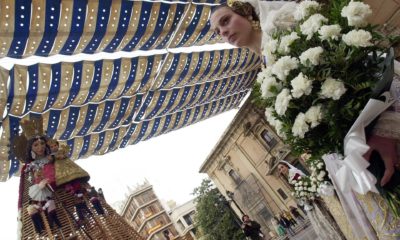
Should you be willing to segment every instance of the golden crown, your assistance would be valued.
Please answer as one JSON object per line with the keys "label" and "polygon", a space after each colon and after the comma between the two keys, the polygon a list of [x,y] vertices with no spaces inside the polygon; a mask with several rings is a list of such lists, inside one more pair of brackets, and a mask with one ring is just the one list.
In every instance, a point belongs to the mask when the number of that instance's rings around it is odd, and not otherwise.
{"label": "golden crown", "polygon": [[40,116],[40,118],[36,118],[26,119],[20,121],[20,125],[22,129],[22,134],[17,136],[13,137],[11,146],[11,150],[17,158],[21,161],[25,161],[27,157],[26,154],[28,140],[34,138],[38,136],[43,136],[43,120]]}
{"label": "golden crown", "polygon": [[28,120],[27,119],[21,120],[20,125],[23,131],[22,134],[28,139],[30,139],[37,136],[42,136],[43,134],[43,119],[40,117],[35,117],[37,118],[32,118]]}

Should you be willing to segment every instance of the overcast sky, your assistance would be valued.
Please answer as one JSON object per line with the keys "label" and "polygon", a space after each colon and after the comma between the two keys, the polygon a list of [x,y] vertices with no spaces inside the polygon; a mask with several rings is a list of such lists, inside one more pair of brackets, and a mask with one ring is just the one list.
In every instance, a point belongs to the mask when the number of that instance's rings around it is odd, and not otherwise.
{"label": "overcast sky", "polygon": [[[159,198],[164,201],[173,200],[179,205],[194,198],[192,194],[194,188],[200,185],[201,181],[207,175],[198,173],[200,167],[232,120],[238,110],[235,109],[209,119],[173,132],[130,146],[102,156],[95,156],[77,161],[78,164],[88,171],[91,176],[90,184],[97,188],[101,187],[109,204],[112,205],[116,202],[124,199],[129,186],[134,187],[137,183],[141,183],[146,179],[150,182]],[[0,213],[1,239],[16,239],[17,223],[17,201],[19,178],[14,177],[8,181],[0,184],[1,201],[0,199]]]}

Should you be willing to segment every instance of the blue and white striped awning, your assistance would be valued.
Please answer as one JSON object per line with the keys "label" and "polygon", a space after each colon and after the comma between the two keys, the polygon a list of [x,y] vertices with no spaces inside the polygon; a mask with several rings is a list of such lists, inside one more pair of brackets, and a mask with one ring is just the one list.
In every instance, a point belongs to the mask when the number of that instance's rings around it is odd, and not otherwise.
{"label": "blue and white striped awning", "polygon": [[211,32],[208,20],[211,8],[220,1],[213,0],[181,1],[144,1],[110,0],[93,1],[85,0],[1,0],[0,5],[0,57],[6,57],[20,58],[33,55],[46,56],[57,54],[70,55],[80,53],[86,53],[128,51],[170,48],[199,45],[216,41],[215,35]]}
{"label": "blue and white striped awning", "polygon": [[[68,144],[71,148],[70,157],[74,159],[103,154],[186,126],[237,107],[250,89],[262,62],[258,56],[246,49],[226,49],[207,51],[187,52],[177,51],[149,52],[150,49],[169,48],[215,43],[219,40],[209,30],[208,20],[211,8],[216,1],[194,1],[190,3],[166,1],[162,2],[137,1],[33,0],[6,0],[0,2],[0,44],[8,51],[0,50],[2,56],[21,58],[33,55],[47,56],[57,54],[95,53],[101,51],[112,52],[146,50],[147,54],[138,54],[133,57],[119,57],[112,59],[64,61],[56,63],[16,64],[7,69],[0,66],[0,113],[2,117],[0,132],[0,180],[4,181],[19,170],[19,161],[10,149],[11,140],[18,135],[21,120],[39,116],[43,118],[44,129],[49,136]],[[57,22],[56,31],[49,28]],[[5,23],[15,24],[6,28]],[[61,24],[68,24],[65,29]]]}
{"label": "blue and white striped awning", "polygon": [[110,60],[67,62],[52,64],[40,63],[28,66],[16,65],[9,70],[1,69],[0,87],[2,106],[3,117],[0,156],[8,165],[7,172],[18,170],[18,161],[9,151],[9,141],[18,133],[20,120],[35,115],[41,115],[44,120],[44,128],[49,136],[68,143],[72,148],[71,157],[76,159],[96,154],[102,154],[191,124],[237,106],[251,87],[259,68],[260,60],[255,54],[243,49],[228,49],[222,50],[186,53],[171,53]]}

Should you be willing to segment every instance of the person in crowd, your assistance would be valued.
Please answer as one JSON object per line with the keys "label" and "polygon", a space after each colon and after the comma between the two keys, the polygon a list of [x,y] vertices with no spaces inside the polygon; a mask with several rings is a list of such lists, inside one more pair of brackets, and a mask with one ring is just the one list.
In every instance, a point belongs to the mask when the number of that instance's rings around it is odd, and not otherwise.
{"label": "person in crowd", "polygon": [[275,231],[279,237],[281,237],[286,235],[286,231],[284,227],[280,224],[279,220],[275,217],[274,216],[271,220],[272,226],[273,226]]}
{"label": "person in crowd", "polygon": [[304,223],[305,219],[299,212],[296,207],[292,206],[289,207],[290,211],[290,212],[297,221],[298,222]]}
{"label": "person in crowd", "polygon": [[34,202],[33,200],[29,200],[29,204],[27,208],[27,211],[33,223],[36,233],[40,235],[44,229],[44,227],[42,219],[40,215],[41,207],[41,206],[35,203]]}
{"label": "person in crowd", "polygon": [[242,229],[246,237],[248,237],[252,240],[260,240],[264,239],[264,236],[262,232],[261,231],[261,227],[259,223],[250,219],[248,215],[244,215],[242,218],[243,223],[241,226]]}
{"label": "person in crowd", "polygon": [[102,188],[99,188],[97,192],[98,192],[98,194],[101,198],[105,200]]}
{"label": "person in crowd", "polygon": [[293,217],[289,211],[285,210],[284,213],[284,215],[289,221],[292,226],[296,226],[298,224],[297,222]]}
{"label": "person in crowd", "polygon": [[294,236],[295,235],[295,231],[292,228],[290,221],[285,217],[283,213],[281,213],[279,217],[280,217],[279,221],[280,223],[286,230],[288,232],[290,236]]}
{"label": "person in crowd", "polygon": [[95,209],[98,215],[102,215],[104,214],[104,210],[101,204],[98,194],[95,189],[94,187],[91,187],[89,191],[89,195],[90,199],[89,200]]}
{"label": "person in crowd", "polygon": [[297,180],[301,177],[306,175],[300,170],[292,165],[286,161],[280,161],[278,164],[278,171],[283,177],[287,178],[288,182],[291,183],[295,180]]}
{"label": "person in crowd", "polygon": [[261,46],[267,33],[271,33],[277,29],[286,29],[295,23],[293,14],[297,4],[293,2],[277,1],[266,1],[249,0],[245,1],[233,1],[232,6],[222,5],[215,7],[210,19],[211,28],[215,31],[216,34],[220,35],[223,41],[238,47],[245,47],[258,54],[261,55],[262,50]]}
{"label": "person in crowd", "polygon": [[85,215],[92,215],[92,214],[87,206],[84,197],[84,193],[83,195],[82,191],[77,191],[77,193],[75,195],[75,209],[79,219],[79,223],[81,223],[84,221],[85,217]]}
{"label": "person in crowd", "polygon": [[62,226],[57,216],[56,207],[55,201],[50,197],[47,197],[47,200],[45,204],[42,209],[47,211],[47,215],[51,230],[52,229],[53,229],[54,224],[56,224],[58,228],[61,228]]}

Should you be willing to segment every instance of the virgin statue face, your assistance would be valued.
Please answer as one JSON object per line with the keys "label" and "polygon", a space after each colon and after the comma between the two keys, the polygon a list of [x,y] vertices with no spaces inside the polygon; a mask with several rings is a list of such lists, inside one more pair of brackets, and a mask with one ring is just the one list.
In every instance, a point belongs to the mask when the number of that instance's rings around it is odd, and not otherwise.
{"label": "virgin statue face", "polygon": [[252,34],[253,30],[252,26],[249,20],[244,17],[239,15],[234,12],[228,7],[221,7],[212,13],[210,20],[211,25],[211,29],[215,31],[219,35],[222,37],[223,41],[231,44],[237,47],[247,47],[251,41]]}
{"label": "virgin statue face", "polygon": [[43,157],[45,154],[46,149],[46,145],[45,141],[41,140],[43,139],[39,139],[35,141],[34,141],[32,145],[32,151],[39,157]]}
{"label": "virgin statue face", "polygon": [[289,170],[289,168],[284,164],[279,164],[278,167],[278,172],[283,175],[288,176]]}

